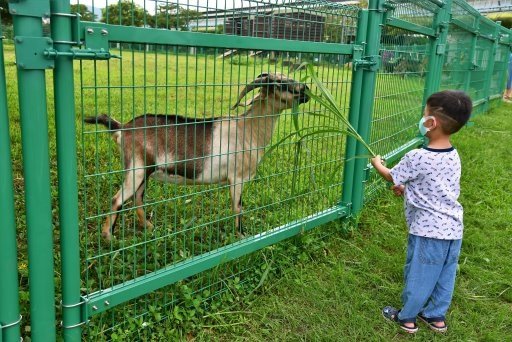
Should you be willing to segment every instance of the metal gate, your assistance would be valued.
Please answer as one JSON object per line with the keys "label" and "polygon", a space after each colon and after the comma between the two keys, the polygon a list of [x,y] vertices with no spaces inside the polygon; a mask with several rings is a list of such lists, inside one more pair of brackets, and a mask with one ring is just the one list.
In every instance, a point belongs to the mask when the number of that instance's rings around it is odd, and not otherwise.
{"label": "metal gate", "polygon": [[[485,112],[493,98],[499,97],[510,49],[510,32],[481,16],[462,0],[370,1],[368,10],[327,1],[245,1],[221,6],[217,1],[133,2],[123,1],[98,9],[61,2],[27,0],[8,4],[13,15],[20,104],[29,264],[31,337],[35,340],[56,340],[56,316],[61,322],[58,330],[66,340],[79,340],[84,336],[96,339],[111,339],[117,328],[133,323],[142,326],[147,317],[157,321],[183,301],[208,311],[208,304],[247,280],[255,265],[249,254],[328,222],[357,216],[366,200],[377,194],[382,185],[368,165],[363,146],[331,128],[339,124],[327,109],[309,98],[308,91],[316,92],[302,63],[309,62],[361,136],[391,162],[422,143],[414,128],[427,96],[443,87],[468,90],[478,108]],[[0,311],[3,338],[16,340],[20,331],[5,329],[18,318],[16,278],[1,293],[9,296],[8,311]],[[2,233],[2,263],[15,255],[14,217]],[[2,194],[9,196],[10,165],[2,171]],[[1,136],[7,131],[8,117],[0,112]],[[296,130],[317,130],[298,141]],[[53,86],[45,80],[46,69],[53,69]],[[52,212],[52,195],[58,194],[57,210]],[[56,138],[56,152],[51,148],[48,133]],[[47,119],[47,107],[54,106],[55,117]],[[13,262],[0,265],[13,272]],[[55,281],[61,288],[55,296]],[[54,101],[46,101],[53,90]]]}
{"label": "metal gate", "polygon": [[[209,296],[216,296],[227,288],[221,280],[240,278],[249,266],[236,262],[223,268],[218,265],[243,256],[331,220],[342,218],[350,213],[347,206],[340,204],[343,172],[344,139],[338,134],[326,134],[306,140],[298,153],[294,142],[287,141],[257,164],[263,149],[293,132],[293,116],[298,115],[303,126],[328,125],[320,107],[311,101],[303,103],[293,115],[288,105],[283,112],[278,108],[287,89],[281,88],[277,91],[264,88],[278,86],[295,87],[307,74],[300,64],[305,61],[315,64],[319,75],[348,113],[352,70],[346,65],[361,50],[353,49],[359,8],[332,4],[252,2],[248,0],[243,8],[223,11],[189,5],[157,16],[156,29],[120,26],[115,15],[108,24],[82,23],[83,40],[102,40],[104,50],[119,57],[106,62],[81,61],[79,73],[81,96],[78,104],[83,118],[106,114],[122,123],[129,122],[140,115],[146,130],[125,137],[121,144],[125,150],[123,164],[117,150],[116,136],[111,140],[108,127],[96,124],[82,126],[80,181],[83,254],[82,273],[85,278],[86,315],[100,318],[89,323],[89,329],[98,329],[103,335],[127,318],[122,311],[101,313],[123,303],[137,317],[149,313],[149,303],[156,301],[167,307],[178,301],[179,287],[164,287],[214,267],[215,272],[191,286],[194,292],[208,288]],[[144,199],[128,201],[121,210],[110,204],[117,191],[123,203],[132,193],[119,185],[137,181],[137,169],[142,167],[141,174],[163,162],[172,177],[183,177],[185,172],[200,173],[211,152],[214,162],[205,166],[206,174],[190,177],[192,186],[181,186],[141,179]],[[142,166],[132,167],[127,160],[137,159],[137,139],[159,143],[174,152],[159,162],[146,150],[140,156]],[[160,121],[150,114],[183,115],[191,120]],[[101,236],[114,220],[112,212],[118,213],[117,224],[108,242]],[[232,209],[240,203],[235,197],[237,188],[241,190],[242,216]],[[179,144],[186,144],[193,135],[193,144],[180,148],[194,150],[190,152],[180,151]],[[201,20],[194,18],[194,11],[206,11]],[[188,32],[177,26],[180,21],[188,22]],[[210,152],[204,147],[218,145],[218,151]],[[242,177],[230,179],[232,173],[243,173]],[[221,184],[204,185],[217,178]],[[256,88],[249,95],[240,97],[250,88]],[[162,125],[169,128],[170,133],[159,130]],[[128,123],[123,134],[135,126]],[[223,173],[227,173],[228,182],[223,182]],[[244,104],[231,109],[238,102]]]}

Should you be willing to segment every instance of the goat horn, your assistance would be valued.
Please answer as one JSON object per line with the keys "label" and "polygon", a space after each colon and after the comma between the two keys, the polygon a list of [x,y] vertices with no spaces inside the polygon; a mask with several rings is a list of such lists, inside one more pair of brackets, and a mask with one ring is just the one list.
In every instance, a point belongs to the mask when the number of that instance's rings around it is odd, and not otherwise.
{"label": "goat horn", "polygon": [[269,83],[271,79],[270,75],[266,73],[263,73],[258,76],[254,81],[246,86],[242,91],[239,96],[235,105],[230,108],[233,110],[238,106],[240,105],[240,101],[245,97],[247,93],[251,91],[264,85]]}

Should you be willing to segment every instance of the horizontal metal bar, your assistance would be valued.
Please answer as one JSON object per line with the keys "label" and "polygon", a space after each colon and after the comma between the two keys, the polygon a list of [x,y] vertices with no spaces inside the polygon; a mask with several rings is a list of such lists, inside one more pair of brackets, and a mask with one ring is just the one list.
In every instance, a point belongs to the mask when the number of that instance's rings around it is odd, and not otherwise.
{"label": "horizontal metal bar", "polygon": [[[416,137],[405,144],[392,151],[387,153],[383,157],[387,164],[393,163],[404,155],[411,150],[420,146],[424,143],[424,139],[421,137]],[[370,163],[366,166],[371,172],[375,171],[372,165]]]}
{"label": "horizontal metal bar", "polygon": [[424,139],[421,137],[417,137],[396,149],[384,155],[385,160],[389,163],[393,163],[397,160],[401,158],[403,155],[411,150],[420,146],[424,143]]}
{"label": "horizontal metal bar", "polygon": [[473,101],[473,108],[474,108],[487,102],[487,98],[483,98],[478,100]]}
{"label": "horizontal metal bar", "polygon": [[82,320],[86,322],[89,317],[102,312],[110,308],[160,288],[177,282],[191,276],[266,247],[328,222],[348,216],[347,206],[337,206],[309,216],[301,220],[295,221],[280,227],[255,235],[205,254],[197,256],[168,267],[109,288],[86,296],[86,309]]}
{"label": "horizontal metal bar", "polygon": [[415,24],[398,18],[390,17],[387,20],[386,25],[398,28],[421,34],[432,37],[436,37],[436,33],[434,29]]}
{"label": "horizontal metal bar", "polygon": [[114,42],[121,42],[147,44],[172,45],[217,48],[243,49],[254,50],[283,51],[313,53],[340,54],[352,55],[354,46],[350,44],[341,44],[278,39],[263,38],[233,35],[200,33],[196,32],[179,31],[175,31],[159,29],[124,26],[87,22],[80,22],[82,35],[87,28],[100,28],[104,29],[108,32],[107,36],[109,41]]}
{"label": "horizontal metal bar", "polygon": [[478,30],[474,27],[473,27],[458,19],[452,18],[451,23],[456,26],[466,31],[476,34]]}
{"label": "horizontal metal bar", "polygon": [[499,98],[500,100],[503,96],[504,95],[500,93],[498,94],[490,95],[489,98],[489,100],[494,100]]}
{"label": "horizontal metal bar", "polygon": [[427,0],[434,4],[438,6],[439,7],[443,7],[445,4],[445,2],[441,0]]}

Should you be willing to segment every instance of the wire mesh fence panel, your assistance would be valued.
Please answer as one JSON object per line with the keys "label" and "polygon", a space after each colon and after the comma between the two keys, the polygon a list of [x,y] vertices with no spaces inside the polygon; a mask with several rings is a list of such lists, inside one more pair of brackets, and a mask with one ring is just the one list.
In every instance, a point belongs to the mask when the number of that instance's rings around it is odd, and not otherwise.
{"label": "wire mesh fence panel", "polygon": [[439,8],[435,3],[428,1],[401,1],[396,3],[391,3],[394,7],[393,13],[392,17],[400,19],[413,24],[428,28],[431,28],[433,25],[434,14],[438,12]]}
{"label": "wire mesh fence panel", "polygon": [[478,12],[472,10],[470,6],[467,5],[466,1],[462,0],[456,0],[452,2],[451,9],[452,19],[459,21],[469,28],[475,28],[478,20],[479,16]]}
{"label": "wire mesh fence panel", "polygon": [[476,39],[472,33],[462,29],[455,25],[451,25],[449,31],[445,57],[441,80],[441,89],[460,89],[465,90],[468,88],[471,77],[471,73],[475,66],[473,63],[473,54],[472,45],[473,39]]}
{"label": "wire mesh fence panel", "polygon": [[511,53],[509,46],[503,44],[499,44],[496,50],[493,63],[494,63],[492,76],[490,80],[489,89],[489,94],[496,96],[501,96],[505,88],[505,83],[506,77],[511,70],[509,68],[509,63],[510,63],[508,59]]}
{"label": "wire mesh fence panel", "polygon": [[488,89],[486,89],[486,84],[488,71],[491,66],[494,59],[492,55],[493,41],[488,39],[479,37],[477,39],[476,48],[474,52],[474,58],[475,68],[471,74],[471,80],[469,85],[468,94],[474,101],[485,99],[487,95]]}
{"label": "wire mesh fence panel", "polygon": [[[81,63],[82,110],[85,116],[106,114],[121,123],[130,122],[140,115],[135,124],[129,124],[117,130],[111,140],[108,128],[94,125],[83,127],[84,211],[86,215],[86,226],[91,229],[88,241],[93,244],[98,264],[101,258],[117,254],[116,242],[130,239],[144,251],[148,241],[158,242],[172,237],[175,251],[188,242],[178,240],[189,235],[190,241],[202,238],[194,235],[197,229],[216,231],[207,237],[208,245],[202,245],[194,254],[215,248],[230,241],[220,236],[236,233],[238,228],[234,226],[236,215],[231,211],[230,192],[234,186],[244,186],[247,193],[256,192],[264,198],[244,197],[244,226],[252,235],[266,229],[255,216],[258,207],[275,212],[291,200],[307,200],[303,208],[293,207],[299,212],[280,213],[276,222],[265,220],[270,227],[316,212],[326,206],[336,204],[340,183],[331,195],[326,195],[326,181],[340,178],[343,141],[339,135],[327,135],[306,140],[296,166],[295,144],[288,142],[264,159],[258,174],[253,160],[262,159],[264,147],[280,140],[292,132],[291,112],[279,114],[283,99],[279,97],[276,104],[274,97],[289,95],[281,91],[266,95],[272,99],[230,111],[240,92],[255,79],[263,83],[259,75],[270,70],[270,75],[286,73],[300,79],[303,71],[290,72],[282,65],[285,61],[282,56],[276,64],[268,65],[265,60],[249,57],[250,52],[242,52],[227,59],[218,60],[216,56],[180,55],[137,53],[121,51],[122,63],[110,62],[106,71],[97,63]],[[342,101],[346,101],[349,85],[349,68],[328,62],[317,68],[324,81]],[[121,201],[131,199],[134,188],[141,187],[147,192],[142,202],[127,204],[122,208],[111,208],[110,199],[120,190]],[[325,119],[307,115],[321,110],[313,103],[306,103],[301,111],[301,125],[326,125]],[[101,232],[107,233],[114,220],[109,216],[118,211],[117,228],[112,229],[115,238],[105,246]],[[149,146],[159,151],[173,151],[162,161],[154,160],[153,152],[148,151]],[[159,177],[175,177],[169,181],[173,185],[151,182],[149,177],[155,173]],[[183,79],[174,79],[177,75],[165,61],[170,58]],[[229,180],[231,170],[249,179]],[[291,194],[293,179],[298,191],[308,194]],[[158,175],[160,164],[167,168],[167,175]],[[250,230],[251,220],[256,220],[257,230]],[[193,186],[175,186],[175,182],[186,182]],[[140,157],[140,165],[128,164]],[[257,183],[244,184],[255,176]],[[93,77],[87,74],[90,69],[94,70]],[[181,227],[179,232],[168,226]],[[142,184],[125,185],[135,181]],[[117,145],[121,145],[121,158]],[[181,259],[175,255],[174,262]],[[160,74],[164,79],[159,84]],[[135,127],[140,122],[143,128]],[[107,247],[107,255],[102,252]]]}
{"label": "wire mesh fence panel", "polygon": [[[311,63],[319,77],[347,113],[351,86],[350,49],[342,46],[354,40],[358,8],[323,2],[283,3],[248,1],[236,9],[218,9],[218,2],[167,3],[155,9],[143,11],[134,4],[122,3],[105,7],[101,20],[108,23],[110,52],[120,58],[107,61],[82,61],[76,64],[80,120],[80,185],[83,294],[90,297],[115,287],[118,291],[163,269],[167,270],[247,238],[254,237],[304,219],[338,205],[341,194],[345,139],[342,134],[330,131],[305,138],[299,143],[292,135],[295,130],[308,127],[336,127],[336,120],[306,94],[308,90],[316,92],[310,81],[305,81],[306,71],[302,63]],[[117,325],[131,322],[133,318],[155,314],[151,303],[157,302],[164,307],[183,301],[181,284],[167,287],[129,302],[120,309],[104,313],[89,323],[88,334],[112,333]],[[186,287],[187,294],[206,298],[220,296],[224,285],[244,281],[250,263],[239,261],[190,282]],[[164,28],[178,38],[186,34],[186,44],[167,44],[145,43],[137,35],[139,28],[117,40],[116,29],[117,25]],[[208,40],[225,38],[233,46],[217,47]],[[274,48],[265,50],[266,44],[255,42],[256,38],[271,38]],[[295,48],[294,40],[303,43],[302,49]],[[266,155],[265,147],[278,146]],[[328,43],[320,48],[309,43]],[[130,13],[127,19],[123,11]]]}
{"label": "wire mesh fence panel", "polygon": [[[386,26],[383,30],[380,53],[382,65],[378,73],[377,78],[372,124],[371,145],[373,150],[382,155],[388,154],[399,148],[417,136],[417,122],[421,114],[424,92],[428,71],[428,50],[429,38],[407,30]],[[373,174],[366,184],[366,197],[371,198],[380,187],[381,179],[377,175]]]}

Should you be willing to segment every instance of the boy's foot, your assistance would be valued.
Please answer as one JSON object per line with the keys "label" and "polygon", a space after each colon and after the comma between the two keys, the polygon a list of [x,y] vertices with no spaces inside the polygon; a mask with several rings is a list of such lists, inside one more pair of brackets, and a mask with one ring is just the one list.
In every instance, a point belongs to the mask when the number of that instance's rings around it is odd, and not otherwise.
{"label": "boy's foot", "polygon": [[421,313],[420,315],[419,313],[418,318],[426,324],[427,324],[430,329],[436,332],[440,332],[443,333],[447,331],[447,327],[446,323],[438,318],[430,318],[424,317]]}
{"label": "boy's foot", "polygon": [[417,332],[418,330],[416,323],[412,322],[401,322],[398,318],[398,314],[400,311],[395,308],[390,306],[386,306],[382,311],[382,315],[388,320],[398,324],[402,330],[412,334]]}

